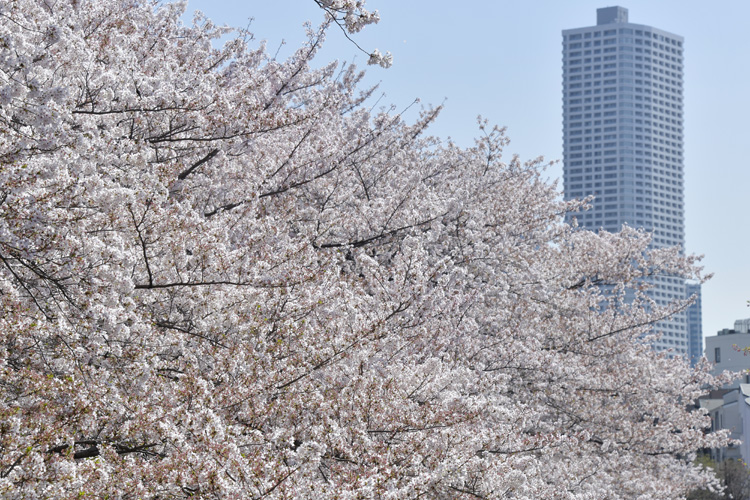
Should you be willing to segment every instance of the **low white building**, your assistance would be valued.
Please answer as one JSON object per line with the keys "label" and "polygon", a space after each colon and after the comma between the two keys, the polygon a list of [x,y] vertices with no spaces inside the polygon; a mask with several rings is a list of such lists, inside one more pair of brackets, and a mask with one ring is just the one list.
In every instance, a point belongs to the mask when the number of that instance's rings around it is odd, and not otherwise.
{"label": "low white building", "polygon": [[741,441],[741,444],[715,450],[711,450],[712,459],[720,462],[729,459],[740,459],[746,463],[750,462],[750,439],[745,438],[750,435],[750,384],[741,383],[737,388],[721,391],[710,398],[703,398],[699,400],[700,406],[708,411],[712,422],[712,430],[728,429],[732,439]]}
{"label": "low white building", "polygon": [[712,422],[712,430],[729,429],[732,439],[741,440],[741,444],[711,451],[712,459],[719,461],[730,459],[740,459],[750,464],[750,349],[750,327],[750,319],[735,320],[734,329],[723,329],[714,336],[705,338],[705,357],[714,364],[713,372],[717,375],[725,371],[745,372],[742,376],[720,391],[715,391],[699,400],[700,406],[708,411]]}
{"label": "low white building", "polygon": [[[705,337],[705,356],[714,366],[714,373],[718,374],[727,371],[741,372],[750,370],[750,352],[743,349],[750,348],[750,319],[735,320],[734,329],[724,329],[719,331],[716,336]],[[741,378],[729,387],[738,387],[742,383],[750,383],[750,371]]]}

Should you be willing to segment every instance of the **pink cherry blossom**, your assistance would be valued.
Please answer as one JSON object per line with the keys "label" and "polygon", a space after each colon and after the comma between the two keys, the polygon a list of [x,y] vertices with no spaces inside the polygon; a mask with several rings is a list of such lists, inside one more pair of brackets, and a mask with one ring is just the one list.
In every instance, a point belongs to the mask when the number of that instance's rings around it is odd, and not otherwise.
{"label": "pink cherry blossom", "polygon": [[[543,180],[541,162],[503,158],[504,132],[482,122],[475,146],[464,150],[425,133],[439,110],[427,110],[411,124],[395,114],[368,112],[368,91],[358,88],[361,75],[352,67],[311,65],[324,34],[316,31],[288,61],[276,61],[240,30],[220,50],[213,45],[229,31],[198,15],[189,27],[180,22],[185,4],[111,0],[13,0],[0,3],[0,494],[4,498],[216,498],[259,499],[682,498],[689,489],[716,482],[693,462],[696,450],[727,445],[727,435],[707,432],[708,416],[688,408],[704,389],[722,384],[703,363],[693,370],[683,360],[651,351],[652,325],[688,304],[655,304],[643,291],[648,276],[667,274],[702,279],[696,260],[675,249],[650,250],[647,234],[627,228],[619,234],[585,232],[564,224],[564,215],[583,203],[561,201],[556,189]],[[378,19],[361,1],[319,0],[319,4],[353,32]]]}

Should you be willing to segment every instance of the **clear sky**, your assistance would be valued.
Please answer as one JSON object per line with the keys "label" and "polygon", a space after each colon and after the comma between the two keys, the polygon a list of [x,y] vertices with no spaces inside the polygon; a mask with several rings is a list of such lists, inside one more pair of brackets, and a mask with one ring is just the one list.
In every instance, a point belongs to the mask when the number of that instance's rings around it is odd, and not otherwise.
{"label": "clear sky", "polygon": [[[368,67],[367,83],[378,84],[385,95],[378,104],[394,104],[399,111],[420,97],[422,106],[446,104],[432,131],[433,135],[452,138],[461,145],[470,145],[477,131],[476,116],[481,115],[492,123],[508,127],[511,143],[506,152],[530,159],[542,155],[548,161],[562,158],[562,30],[596,24],[596,8],[619,4],[629,9],[629,22],[656,27],[685,37],[685,113],[686,251],[705,255],[703,266],[715,276],[703,288],[703,336],[733,325],[735,319],[750,317],[750,264],[747,257],[750,252],[750,162],[747,151],[750,146],[750,38],[747,26],[750,13],[749,0],[624,0],[618,4],[584,0],[462,0],[367,0],[367,8],[380,11],[381,21],[353,37],[363,48],[393,52],[394,64],[391,69]],[[312,0],[188,0],[188,14],[199,9],[219,25],[248,26],[258,40],[267,40],[269,52],[287,55],[304,40],[304,21],[318,25],[323,15]],[[366,67],[367,56],[360,52],[337,31],[331,30],[318,62],[322,63],[337,59]],[[550,168],[550,178],[561,178],[561,165]]]}

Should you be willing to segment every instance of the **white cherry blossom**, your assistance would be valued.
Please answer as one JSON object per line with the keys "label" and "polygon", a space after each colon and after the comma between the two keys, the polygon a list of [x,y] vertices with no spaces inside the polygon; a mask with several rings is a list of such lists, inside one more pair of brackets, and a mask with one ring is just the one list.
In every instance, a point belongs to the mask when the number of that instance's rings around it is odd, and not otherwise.
{"label": "white cherry blossom", "polygon": [[[425,135],[438,110],[427,110],[411,124],[394,114],[369,112],[356,68],[311,65],[324,33],[315,33],[288,61],[276,61],[241,32],[219,50],[212,45],[228,31],[199,16],[190,27],[180,23],[185,4],[108,0],[0,1],[0,460],[1,498],[214,498],[273,499],[676,498],[714,480],[691,462],[697,449],[726,445],[726,434],[707,433],[708,416],[688,408],[705,388],[721,384],[702,363],[694,371],[683,360],[650,350],[651,325],[687,304],[655,304],[644,292],[644,276],[667,274],[702,279],[696,260],[675,249],[650,251],[647,234],[627,228],[618,234],[584,232],[564,224],[564,215],[582,204],[563,201],[541,175],[542,162],[503,158],[504,132],[482,122],[476,146],[464,149]],[[378,18],[358,1],[319,0],[353,32]]]}

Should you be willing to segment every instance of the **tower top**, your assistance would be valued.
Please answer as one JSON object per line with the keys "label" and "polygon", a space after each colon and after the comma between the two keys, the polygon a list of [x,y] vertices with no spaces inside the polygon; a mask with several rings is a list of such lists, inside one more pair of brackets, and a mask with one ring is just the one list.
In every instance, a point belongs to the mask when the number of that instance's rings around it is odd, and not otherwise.
{"label": "tower top", "polygon": [[614,6],[597,9],[597,25],[616,23],[628,23],[628,11],[626,8],[618,6]]}

